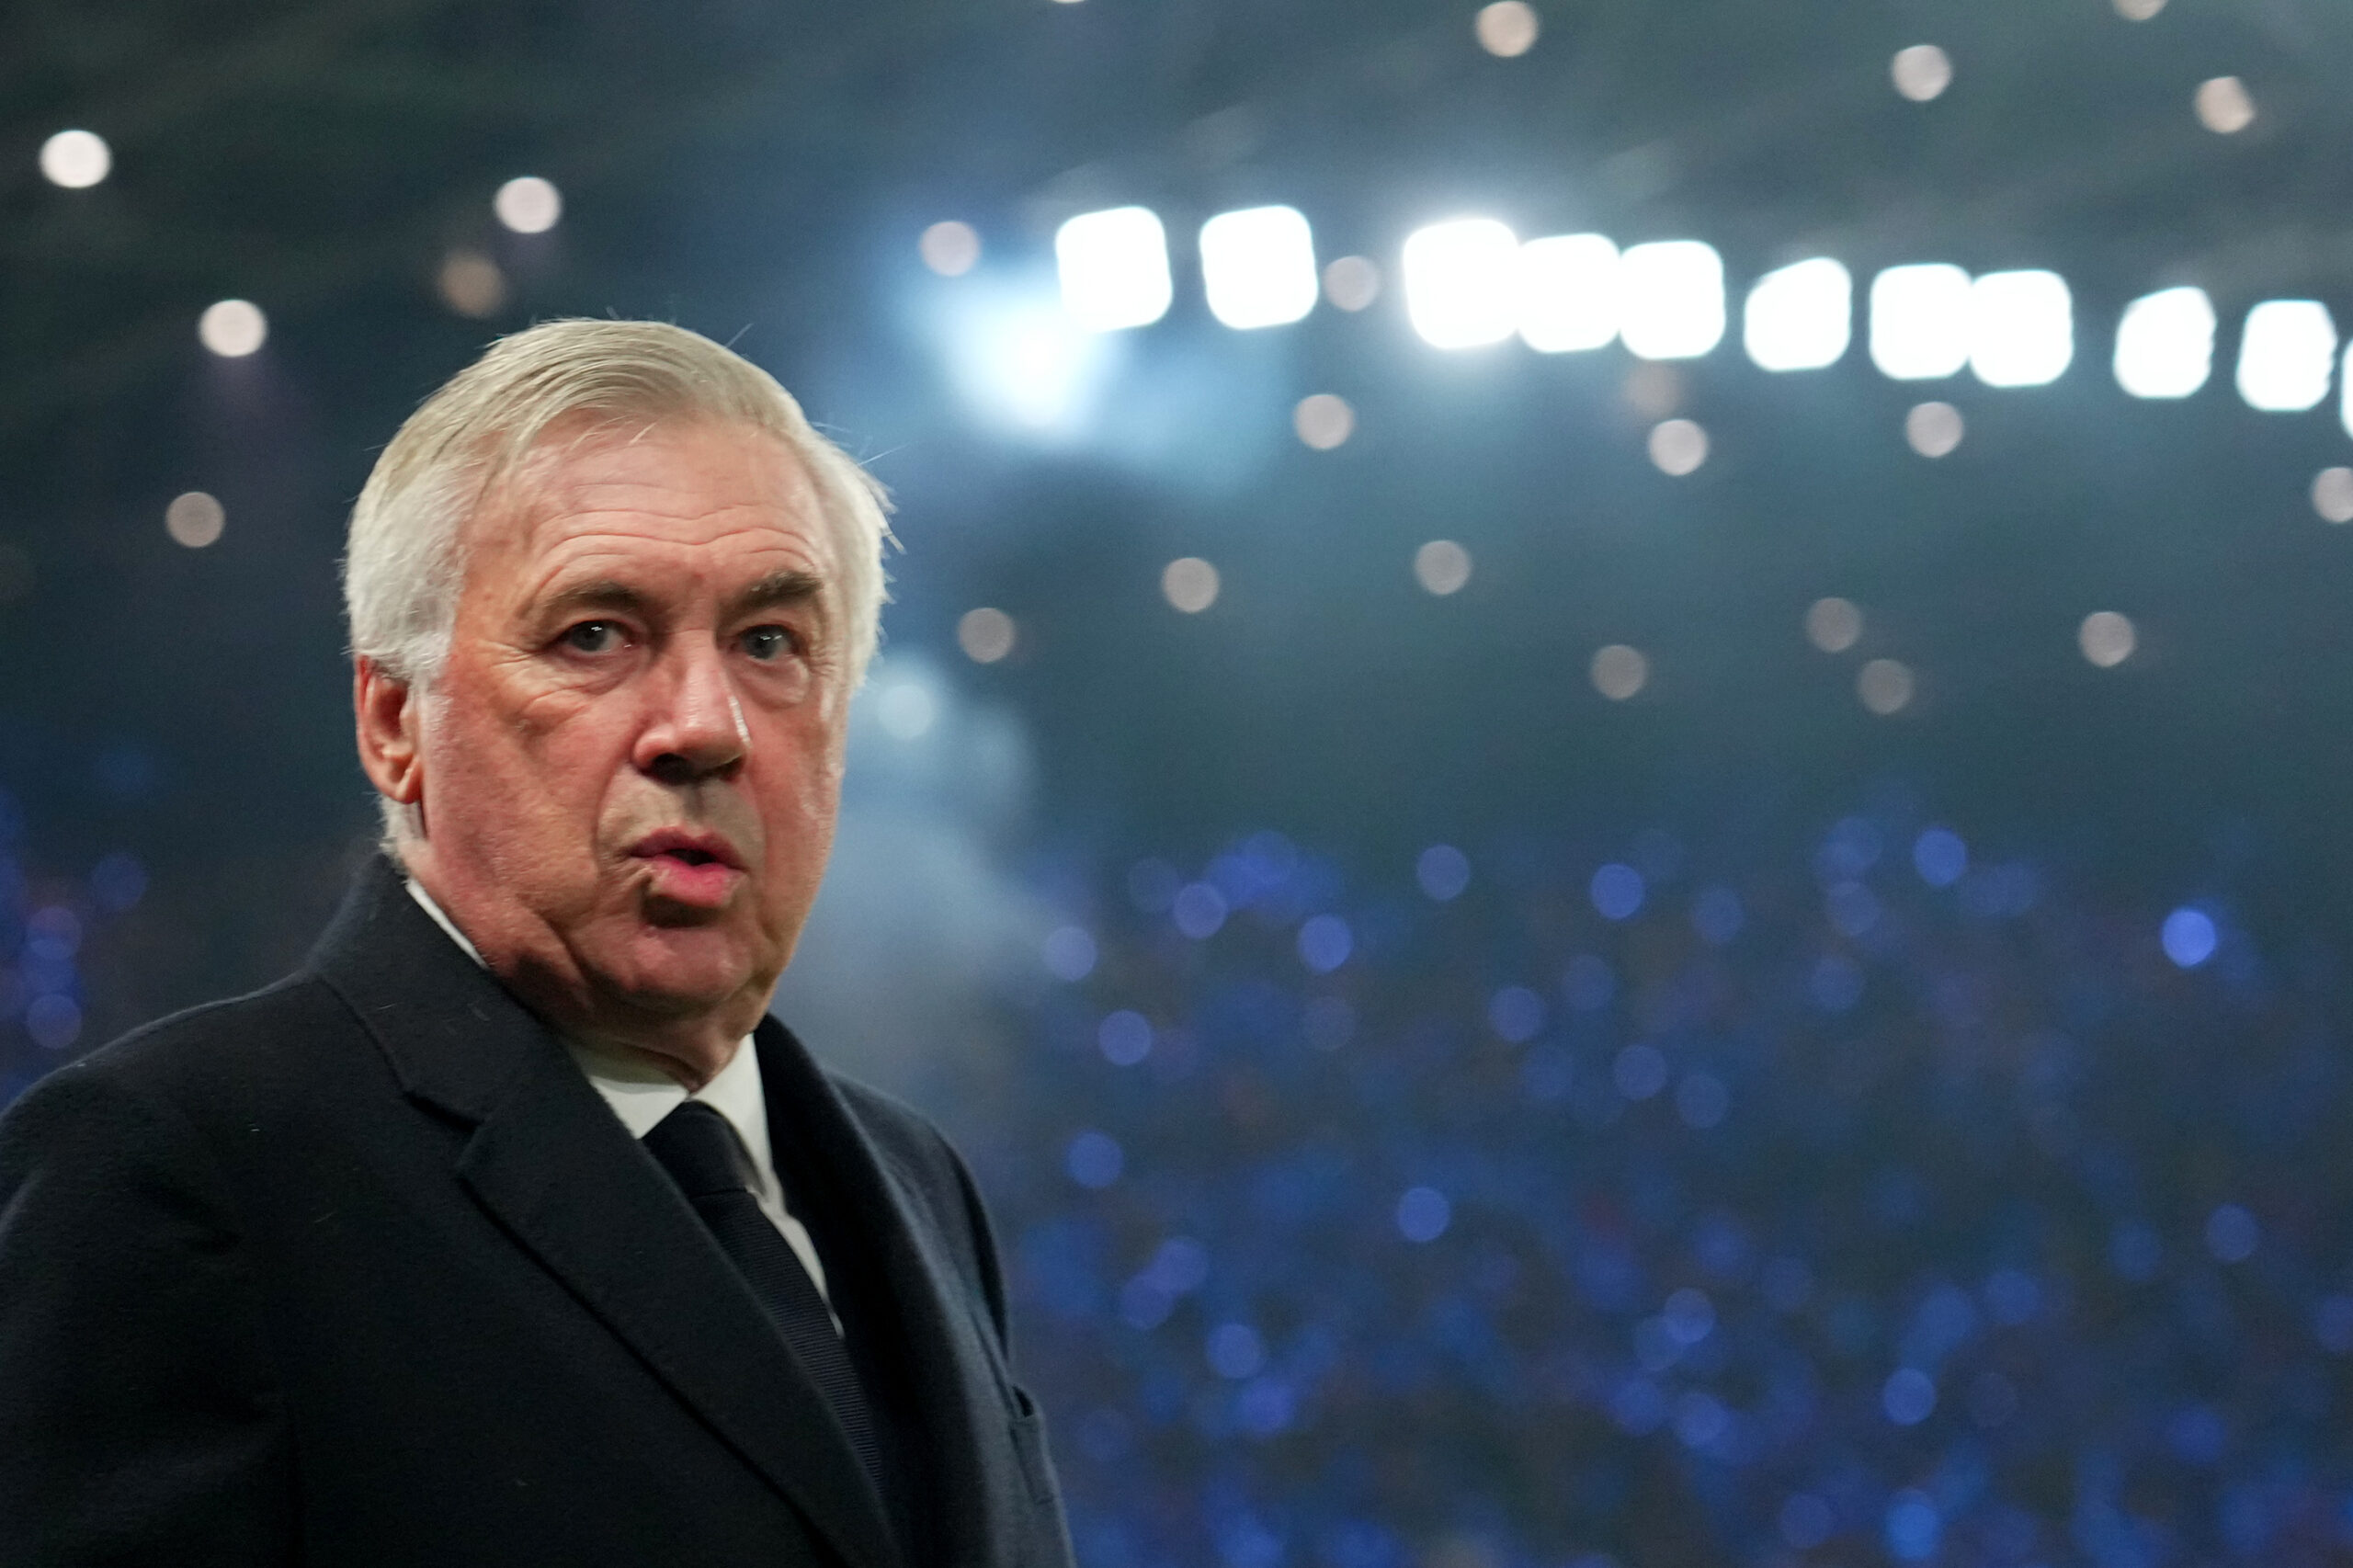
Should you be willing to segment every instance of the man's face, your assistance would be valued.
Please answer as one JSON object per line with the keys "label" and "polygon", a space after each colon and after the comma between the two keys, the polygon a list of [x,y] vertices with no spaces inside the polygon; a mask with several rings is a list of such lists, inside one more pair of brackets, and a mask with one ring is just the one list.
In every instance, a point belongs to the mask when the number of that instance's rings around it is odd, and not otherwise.
{"label": "man's face", "polygon": [[714,1021],[733,1039],[756,1021],[792,950],[826,864],[837,810],[847,696],[841,563],[805,471],[777,439],[745,426],[698,422],[586,437],[556,432],[471,528],[449,661],[419,711],[425,837],[410,862],[496,971],[563,1028],[624,1039]]}

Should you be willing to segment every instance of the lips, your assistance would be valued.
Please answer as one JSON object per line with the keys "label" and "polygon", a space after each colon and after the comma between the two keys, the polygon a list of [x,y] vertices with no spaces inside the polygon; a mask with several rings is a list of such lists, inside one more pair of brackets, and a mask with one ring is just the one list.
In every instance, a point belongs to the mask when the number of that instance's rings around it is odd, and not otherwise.
{"label": "lips", "polygon": [[648,835],[631,847],[630,856],[649,868],[652,892],[666,901],[693,907],[716,909],[725,903],[747,871],[744,858],[728,839],[713,832],[668,827]]}

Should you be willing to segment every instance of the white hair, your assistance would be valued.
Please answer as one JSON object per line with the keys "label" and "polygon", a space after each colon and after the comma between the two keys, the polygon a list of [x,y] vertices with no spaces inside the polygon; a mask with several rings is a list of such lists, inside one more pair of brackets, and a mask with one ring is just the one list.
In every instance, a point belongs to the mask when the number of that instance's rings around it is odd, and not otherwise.
{"label": "white hair", "polygon": [[[749,426],[777,437],[805,469],[841,563],[841,598],[847,619],[845,665],[851,687],[858,685],[877,645],[886,583],[881,558],[890,536],[887,493],[851,457],[814,429],[796,401],[775,379],[732,350],[688,329],[654,322],[574,319],[545,323],[499,340],[421,404],[381,453],[351,514],[343,574],[352,653],[420,692],[431,687],[446,662],[463,573],[463,526],[557,425],[590,421],[589,430],[674,421],[708,421]],[[398,835],[414,817],[386,800],[387,830]]]}

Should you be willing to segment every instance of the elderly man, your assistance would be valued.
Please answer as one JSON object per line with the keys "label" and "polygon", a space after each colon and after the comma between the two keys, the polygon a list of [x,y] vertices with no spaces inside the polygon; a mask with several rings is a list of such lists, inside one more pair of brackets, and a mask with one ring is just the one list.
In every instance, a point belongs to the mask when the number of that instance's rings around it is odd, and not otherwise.
{"label": "elderly man", "polygon": [[50,1075],[0,1119],[0,1564],[653,1565],[1054,1566],[1070,1554],[1038,1415],[1009,1372],[1000,1272],[978,1195],[955,1153],[912,1110],[822,1069],[765,1010],[820,885],[835,818],[848,702],[875,642],[885,528],[877,491],[767,375],[703,337],[657,324],[569,321],[507,337],[423,405],[386,449],[353,513],[347,568],[359,756],[386,812],[387,839],[302,971],[265,991],[157,1023]]}

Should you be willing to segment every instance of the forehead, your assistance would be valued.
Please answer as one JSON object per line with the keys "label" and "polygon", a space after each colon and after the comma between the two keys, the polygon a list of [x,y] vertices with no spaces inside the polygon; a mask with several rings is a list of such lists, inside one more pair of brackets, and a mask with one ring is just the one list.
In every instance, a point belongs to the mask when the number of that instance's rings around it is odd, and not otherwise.
{"label": "forehead", "polygon": [[801,460],[781,439],[750,426],[702,421],[618,426],[559,426],[540,439],[469,522],[467,587],[489,586],[491,578],[529,597],[580,571],[657,571],[714,580],[788,567],[835,583],[837,558],[814,485]]}

